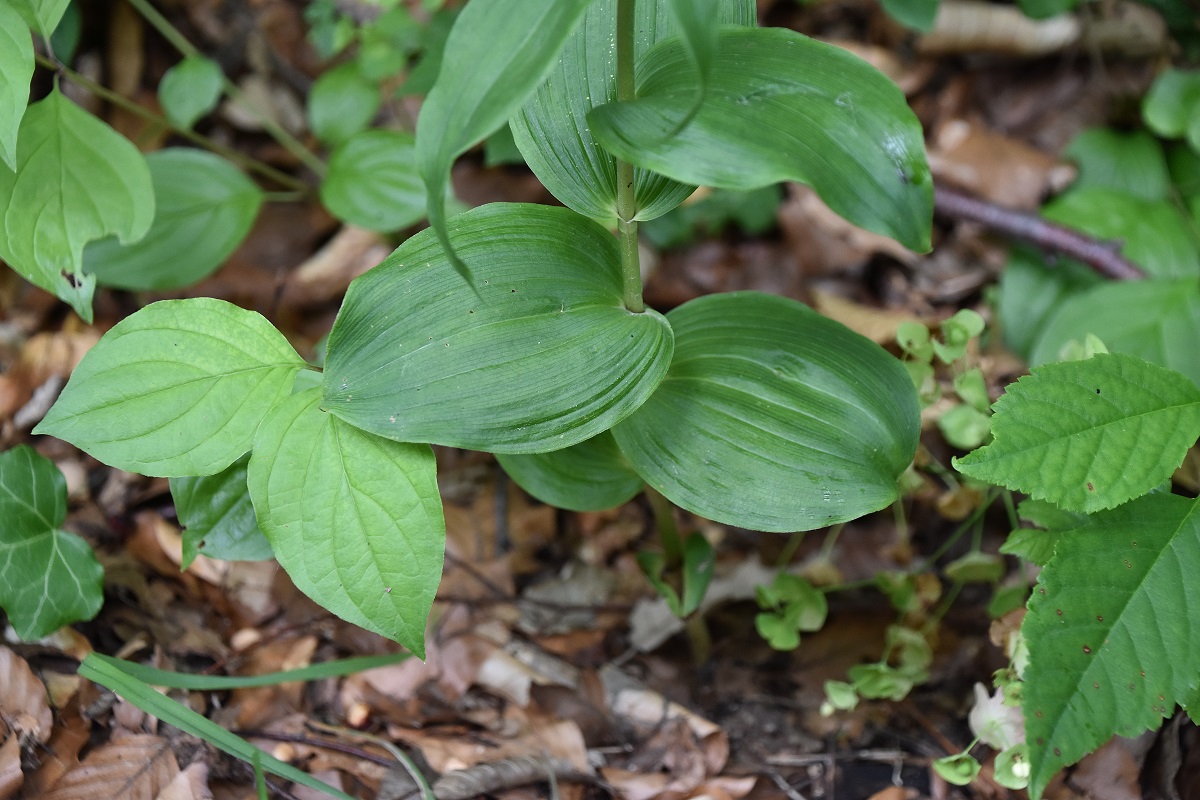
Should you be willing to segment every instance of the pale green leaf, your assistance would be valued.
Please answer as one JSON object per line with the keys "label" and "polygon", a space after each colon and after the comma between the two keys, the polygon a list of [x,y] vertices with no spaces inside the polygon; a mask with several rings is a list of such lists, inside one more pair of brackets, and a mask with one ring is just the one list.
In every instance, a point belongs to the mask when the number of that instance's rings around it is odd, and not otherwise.
{"label": "pale green leaf", "polygon": [[858,226],[892,237],[914,250],[929,250],[932,206],[932,183],[925,157],[921,125],[894,84],[867,63],[841,49],[784,29],[746,29],[722,28],[708,99],[696,117],[677,136],[667,136],[687,113],[695,91],[685,47],[675,38],[657,44],[638,64],[638,100],[599,107],[587,115],[592,132],[615,156],[683,182],[746,190],[792,179],[812,186],[830,208]]}
{"label": "pale green leaf", "polygon": [[17,11],[32,30],[44,39],[48,38],[54,33],[71,0],[6,0],[7,4]]}
{"label": "pale green leaf", "polygon": [[249,450],[255,430],[272,406],[289,394],[295,375],[305,364],[279,332],[260,315],[214,298],[154,302],[118,323],[83,357],[60,397],[34,432],[56,436],[79,447],[108,465],[145,475],[169,477],[204,475],[220,472]]}
{"label": "pale green leaf", "polygon": [[1059,534],[1055,556],[1041,572],[1022,629],[1032,657],[1025,673],[1023,707],[1030,753],[1030,795],[1036,799],[1058,769],[1074,762],[1114,735],[1133,736],[1156,726],[1193,692],[1200,677],[1200,584],[1192,578],[1200,573],[1200,518],[1195,500],[1155,493],[1095,515],[1077,530]]}
{"label": "pale green leaf", "polygon": [[29,99],[30,83],[34,70],[34,55],[31,38],[26,23],[14,9],[8,5],[0,2],[0,162],[10,170],[15,170],[18,129]]}
{"label": "pale green leaf", "polygon": [[0,454],[0,576],[0,603],[20,639],[28,641],[45,637],[64,625],[94,617],[102,605],[104,572],[87,543],[79,537],[59,529],[65,519],[67,502],[66,481],[55,465],[28,446],[22,445]]}
{"label": "pale green leaf", "polygon": [[932,30],[939,7],[939,0],[881,0],[881,4],[888,15],[907,27],[926,33]]}
{"label": "pale green leaf", "polygon": [[1186,138],[1193,148],[1200,150],[1200,70],[1168,69],[1158,76],[1143,102],[1143,118],[1150,129],[1161,136],[1171,138]]}
{"label": "pale green leaf", "polygon": [[224,76],[220,66],[209,58],[197,54],[189,56],[169,69],[163,76],[158,87],[158,98],[165,114],[170,121],[181,128],[188,129],[199,119],[213,110],[222,96]]}
{"label": "pale green leaf", "polygon": [[642,490],[643,481],[622,454],[611,434],[606,431],[588,440],[564,449],[538,454],[501,454],[496,457],[503,468],[514,481],[535,498],[556,507],[577,511],[596,511],[615,507],[629,501]]}
{"label": "pale green leaf", "polygon": [[897,497],[897,479],[912,460],[920,427],[916,393],[902,364],[872,342],[791,299],[749,292],[704,296],[674,310],[667,316],[675,335],[675,354],[666,378],[646,403],[612,431],[621,448],[645,481],[679,506],[704,517],[740,527],[769,531],[808,530],[855,518],[888,505]]}
{"label": "pale green leaf", "polygon": [[437,81],[426,98],[418,119],[416,137],[417,164],[425,185],[429,220],[451,256],[451,263],[465,279],[468,274],[464,263],[455,259],[446,232],[444,196],[453,159],[503,124],[521,105],[549,71],[568,37],[581,19],[591,0],[472,0],[458,16],[446,42]]}
{"label": "pale green leaf", "polygon": [[248,484],[260,524],[281,564],[298,588],[323,607],[346,620],[395,640],[423,659],[425,625],[441,575],[446,534],[433,454],[428,446],[389,441],[354,428],[320,408],[320,390],[312,389],[291,396],[273,410],[258,430],[248,472]]}
{"label": "pale green leaf", "polygon": [[425,194],[417,169],[413,136],[397,131],[377,129],[355,134],[333,152],[320,192],[321,200],[333,215],[342,220],[374,231],[389,232],[411,226],[425,215]]}
{"label": "pale green leaf", "polygon": [[274,557],[271,547],[258,525],[247,487],[247,455],[221,472],[210,476],[170,478],[170,487],[179,520],[184,527],[182,568],[186,569],[198,553],[221,560],[264,560]]}
{"label": "pale green leaf", "polygon": [[958,470],[971,477],[1004,486],[1056,504],[1068,510],[1091,512],[1109,508],[1146,493],[1169,477],[1200,434],[1200,390],[1183,375],[1133,357],[1117,354],[1099,354],[1087,360],[1044,365],[1006,389],[1005,395],[995,404],[992,425],[994,442],[952,462]]}
{"label": "pale green leaf", "polygon": [[84,250],[83,267],[102,285],[134,290],[163,290],[193,285],[211,274],[224,263],[249,234],[263,201],[263,194],[254,183],[224,158],[205,151],[189,148],[168,148],[146,155],[154,188],[156,204],[154,220],[147,234],[134,244],[122,244],[112,237],[89,243]]}
{"label": "pale green leaf", "polygon": [[[616,224],[616,174],[614,157],[600,146],[591,132],[586,116],[594,108],[616,100],[616,0],[595,0],[565,47],[557,64],[510,122],[518,146],[537,178],[565,205],[604,224]],[[635,169],[636,220],[653,220],[680,204],[695,188],[642,169]],[[668,4],[678,0],[644,0],[636,5],[635,56],[641,56],[654,44],[676,34],[678,26]],[[720,0],[712,21],[753,27],[756,15],[753,0]],[[695,102],[695,84],[688,99]],[[708,27],[715,32],[716,26],[710,21]]]}
{"label": "pale green leaf", "polygon": [[1171,181],[1162,146],[1153,136],[1142,130],[1123,132],[1108,128],[1093,128],[1080,132],[1063,153],[1079,165],[1079,175],[1071,190],[1093,187],[1100,187],[1121,191],[1141,200],[1152,201],[1170,199]]}
{"label": "pale green leaf", "polygon": [[21,123],[17,145],[17,167],[15,172],[0,165],[0,221],[5,235],[0,236],[0,256],[29,281],[49,291],[70,304],[85,321],[92,321],[91,299],[96,278],[82,273],[82,251],[87,242],[113,234],[126,244],[140,239],[148,230],[154,217],[154,193],[147,162],[132,144],[95,117],[82,110],[55,88],[45,99],[28,107]]}
{"label": "pale green leaf", "polygon": [[314,83],[309,95],[307,108],[309,124],[313,134],[323,141],[333,144],[339,144],[367,128],[374,118],[381,104],[380,87],[362,74],[357,62],[352,61],[333,68],[322,74]]}
{"label": "pale green leaf", "polygon": [[1013,247],[1000,277],[996,307],[1005,344],[1023,358],[1029,359],[1032,348],[1044,327],[1069,297],[1104,281],[1093,269],[1071,261],[1060,261],[1054,266],[1047,266],[1043,255],[1030,248]]}
{"label": "pale green leaf", "polygon": [[657,312],[631,313],[623,307],[617,240],[606,230],[567,209],[535,205],[491,204],[455,217],[449,228],[461,256],[480,266],[482,279],[471,287],[454,274],[448,257],[431,230],[416,234],[380,265],[352,282],[330,336],[324,382],[324,407],[354,426],[397,441],[427,442],[504,453],[539,452],[564,448],[601,433],[633,411],[648,397],[668,368],[672,347],[671,327]]}

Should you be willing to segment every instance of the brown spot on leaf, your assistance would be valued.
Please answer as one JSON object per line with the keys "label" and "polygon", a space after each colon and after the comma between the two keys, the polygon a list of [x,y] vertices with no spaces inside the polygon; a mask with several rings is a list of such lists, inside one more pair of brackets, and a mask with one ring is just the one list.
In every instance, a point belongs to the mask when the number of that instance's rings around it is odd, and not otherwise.
{"label": "brown spot on leaf", "polygon": [[1089,481],[1087,484],[1087,487],[1088,491],[1095,491],[1093,483]]}
{"label": "brown spot on leaf", "polygon": [[1082,648],[1083,652],[1090,655],[1092,653],[1092,649],[1087,645],[1083,645]]}

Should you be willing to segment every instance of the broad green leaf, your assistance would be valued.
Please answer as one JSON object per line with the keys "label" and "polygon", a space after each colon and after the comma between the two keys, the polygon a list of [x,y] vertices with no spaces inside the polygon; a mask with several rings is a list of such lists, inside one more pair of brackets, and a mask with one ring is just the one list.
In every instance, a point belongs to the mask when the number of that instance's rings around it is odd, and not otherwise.
{"label": "broad green leaf", "polygon": [[842,49],[785,29],[745,29],[725,27],[721,31],[711,87],[704,107],[677,136],[666,137],[686,114],[694,92],[686,51],[676,38],[659,43],[638,64],[638,100],[601,106],[587,116],[593,134],[614,155],[682,182],[745,190],[789,180],[810,184],[832,209],[856,225],[894,238],[913,250],[929,250],[933,187],[925,157],[921,127],[900,90],[873,67]]}
{"label": "broad green leaf", "polygon": [[642,490],[643,481],[622,454],[611,434],[605,431],[590,439],[567,448],[541,454],[501,454],[496,457],[503,468],[514,481],[535,498],[556,507],[577,511],[596,511],[615,507],[629,501]]}
{"label": "broad green leaf", "polygon": [[1045,566],[1053,556],[1056,539],[1053,532],[1039,530],[1027,528],[1019,528],[1011,531],[1008,537],[1000,547],[999,552],[1006,555],[1013,555],[1037,566]]}
{"label": "broad green leaf", "polygon": [[1103,239],[1118,240],[1121,244],[1121,253],[1141,266],[1153,277],[1188,277],[1200,275],[1200,254],[1187,217],[1167,200],[1142,201],[1124,191],[1100,187],[1089,187],[1068,192],[1047,205],[1042,212],[1047,219],[1074,227]]}
{"label": "broad green leaf", "polygon": [[414,141],[411,135],[397,131],[376,129],[362,132],[351,137],[333,152],[320,192],[321,200],[333,215],[342,220],[374,231],[389,232],[411,226],[425,215],[425,194],[416,167]]}
{"label": "broad green leaf", "polygon": [[309,124],[313,134],[323,141],[332,144],[339,144],[367,128],[374,118],[381,104],[380,86],[364,76],[356,62],[349,62],[327,71],[315,81],[309,94],[307,109]]}
{"label": "broad green leaf", "polygon": [[1070,11],[1079,4],[1082,0],[1018,0],[1017,4],[1026,16],[1036,20],[1044,19]]}
{"label": "broad green leaf", "polygon": [[441,576],[445,531],[433,452],[428,446],[389,441],[354,428],[320,408],[320,391],[314,388],[291,396],[273,409],[256,434],[248,471],[248,483],[258,520],[280,563],[298,588],[323,607],[346,620],[395,640],[423,659],[426,620]]}
{"label": "broad green leaf", "polygon": [[17,11],[32,30],[44,39],[48,38],[53,34],[71,1],[69,0],[6,0],[7,4]]}
{"label": "broad green leaf", "polygon": [[1150,129],[1161,136],[1171,138],[1186,138],[1193,148],[1200,150],[1200,70],[1186,70],[1168,69],[1158,76],[1143,102],[1143,118]]}
{"label": "broad green leaf", "polygon": [[99,284],[133,290],[163,290],[193,285],[217,270],[248,236],[264,199],[257,186],[225,158],[195,148],[168,148],[146,155],[155,192],[155,218],[146,236],[133,244],[123,244],[111,237],[89,243],[84,250],[83,267]]}
{"label": "broad green leaf", "polygon": [[16,171],[0,166],[0,219],[5,235],[0,237],[0,257],[28,280],[68,302],[87,323],[92,319],[91,301],[96,279],[81,272],[83,248],[87,242],[113,234],[126,244],[144,237],[154,217],[154,194],[147,162],[132,144],[95,117],[82,110],[55,88],[45,99],[28,107],[19,129]]}
{"label": "broad green leaf", "polygon": [[67,496],[65,479],[54,464],[25,444],[0,454],[0,576],[0,604],[20,638],[27,641],[43,638],[64,625],[94,617],[102,605],[104,572],[86,541],[60,529],[66,517]]}
{"label": "broad green leaf", "polygon": [[933,29],[939,6],[939,0],[881,0],[881,5],[890,16],[902,24],[910,28],[927,33]]}
{"label": "broad green leaf", "polygon": [[[595,0],[565,47],[556,66],[510,122],[517,144],[537,178],[565,205],[606,225],[616,224],[616,174],[614,157],[600,146],[592,134],[586,117],[593,108],[616,101],[616,0]],[[636,220],[653,220],[680,204],[695,188],[638,168],[635,173]],[[643,1],[636,5],[635,57],[642,56],[654,43],[675,35],[677,26],[667,0]],[[755,4],[747,0],[720,0],[714,19],[720,23],[752,26],[755,22]],[[694,102],[696,85],[692,82],[689,99]]]}
{"label": "broad green leaf", "polygon": [[1080,529],[1060,534],[1054,558],[1041,572],[1022,629],[1032,658],[1026,670],[1023,706],[1030,753],[1030,796],[1037,798],[1055,772],[1107,741],[1112,735],[1133,736],[1154,727],[1196,688],[1200,673],[1200,585],[1193,578],[1200,573],[1200,520],[1196,500],[1156,493],[1092,516]]}
{"label": "broad green leaf", "polygon": [[705,100],[718,45],[719,15],[722,0],[670,0],[670,8],[677,30],[677,34],[694,69],[695,97],[691,108],[678,124],[680,128],[687,124],[699,110]]}
{"label": "broad green leaf", "polygon": [[216,474],[248,452],[256,429],[271,407],[289,394],[295,375],[305,364],[279,332],[260,315],[214,298],[154,302],[116,324],[82,359],[59,398],[33,432],[56,436],[73,444],[110,466],[150,476],[174,477]]}
{"label": "broad green leaf", "polygon": [[1136,358],[1119,354],[1100,354],[1086,360],[1043,365],[1007,388],[995,405],[992,420],[994,442],[952,462],[959,471],[971,477],[1027,493],[1034,498],[1048,500],[1066,509],[1089,513],[1109,508],[1141,495],[1168,479],[1200,434],[1200,390],[1183,375]]}
{"label": "broad green leaf", "polygon": [[438,79],[424,102],[417,122],[416,153],[419,172],[425,184],[428,215],[432,226],[450,257],[451,263],[464,279],[469,275],[465,262],[457,260],[447,235],[444,197],[453,159],[504,123],[521,105],[549,71],[568,37],[577,25],[591,0],[473,0],[458,16],[446,42]]}
{"label": "broad green leaf", "polygon": [[648,397],[668,369],[673,340],[667,321],[654,311],[632,314],[623,305],[617,241],[608,231],[566,209],[535,205],[492,204],[455,217],[449,227],[459,252],[487,276],[471,287],[454,274],[448,257],[431,230],[416,234],[382,263],[352,283],[329,338],[324,384],[324,408],[355,426],[393,440],[425,442],[503,453],[527,453],[561,449],[593,437],[623,419]]}
{"label": "broad green leaf", "polygon": [[274,556],[270,545],[258,525],[247,487],[247,455],[221,472],[210,476],[170,478],[170,488],[180,523],[184,526],[182,568],[186,569],[198,554],[224,560],[267,560]]}
{"label": "broad green leaf", "polygon": [[1043,256],[1030,248],[1014,247],[1010,252],[999,281],[999,291],[996,298],[996,307],[1005,344],[1019,355],[1028,360],[1032,349],[1048,320],[1052,317],[1068,298],[1104,281],[1093,269],[1072,261],[1063,261],[1052,267],[1046,266]]}
{"label": "broad green leaf", "polygon": [[1184,199],[1194,200],[1200,197],[1200,152],[1193,149],[1185,143],[1179,142],[1169,145],[1167,152],[1167,161],[1171,179]]}
{"label": "broad green leaf", "polygon": [[224,76],[220,66],[215,61],[200,55],[190,55],[172,67],[163,75],[158,88],[158,98],[168,119],[180,128],[189,129],[197,121],[215,108],[222,94]]}
{"label": "broad green leaf", "polygon": [[819,528],[885,507],[897,497],[897,479],[911,461],[916,448],[920,415],[914,388],[902,364],[869,340],[789,299],[750,292],[705,296],[675,309],[667,317],[675,334],[675,353],[668,375],[647,402],[612,431],[619,445],[644,480],[677,505],[709,519],[754,530],[789,531]]}
{"label": "broad green leaf", "polygon": [[1083,341],[1088,334],[1099,335],[1111,351],[1126,353],[1181,372],[1200,385],[1200,361],[1197,357],[1196,341],[1200,341],[1200,287],[1194,279],[1127,281],[1101,284],[1089,290],[1070,296],[1053,312],[1034,343],[1029,358],[1032,365],[1060,360],[1062,349],[1071,341]]}
{"label": "broad green leaf", "polygon": [[50,45],[55,57],[60,63],[67,64],[73,63],[82,34],[83,19],[78,2],[69,0],[65,10],[50,39]]}
{"label": "broad green leaf", "polygon": [[26,23],[14,9],[8,5],[0,3],[0,162],[10,170],[16,170],[16,153],[18,129],[29,99],[30,83],[34,70],[34,55],[31,38]]}
{"label": "broad green leaf", "polygon": [[1063,153],[1079,165],[1079,177],[1072,186],[1073,190],[1092,187],[1113,189],[1146,201],[1166,200],[1170,197],[1171,181],[1162,147],[1154,137],[1144,131],[1122,132],[1107,128],[1091,128],[1080,133]]}

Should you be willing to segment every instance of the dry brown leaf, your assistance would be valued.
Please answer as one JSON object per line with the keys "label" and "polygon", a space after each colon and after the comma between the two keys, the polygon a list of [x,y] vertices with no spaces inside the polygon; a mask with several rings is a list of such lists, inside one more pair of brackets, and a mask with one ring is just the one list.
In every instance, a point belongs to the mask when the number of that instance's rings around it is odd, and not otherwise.
{"label": "dry brown leaf", "polygon": [[158,736],[139,734],[114,739],[89,753],[80,766],[63,776],[44,800],[94,800],[98,797],[117,798],[124,800],[154,800],[179,772],[175,757],[166,740]]}
{"label": "dry brown leaf", "polygon": [[21,766],[21,756],[19,740],[17,736],[9,736],[0,747],[0,800],[8,800],[16,795],[20,790],[24,782],[24,776]]}
{"label": "dry brown leaf", "polygon": [[[237,710],[237,726],[243,728],[258,728],[299,708],[303,687],[302,683],[290,682],[277,685],[234,690],[231,703]],[[317,637],[310,635],[292,639],[281,639],[270,642],[252,651],[240,673],[250,675],[261,674],[298,669],[309,665],[318,643]]]}
{"label": "dry brown leaf", "polygon": [[789,184],[787,198],[776,213],[789,247],[789,251],[809,274],[837,272],[861,266],[874,254],[882,253],[906,264],[915,264],[919,257],[891,238],[856,227],[831,210],[811,188],[798,184]]}
{"label": "dry brown leaf", "polygon": [[208,765],[201,761],[196,761],[181,772],[158,794],[155,800],[211,800],[212,794],[208,785]]}
{"label": "dry brown leaf", "polygon": [[1060,163],[1055,157],[1013,138],[992,131],[962,119],[952,119],[940,125],[932,138],[928,153],[928,161],[935,180],[950,183],[979,197],[1007,207],[1035,211],[1044,196],[1067,185],[1075,175],[1074,168]]}
{"label": "dry brown leaf", "polygon": [[1090,800],[1142,800],[1142,793],[1138,783],[1146,748],[1135,745],[1137,740],[1115,737],[1094,752],[1082,759],[1071,774],[1070,782],[1083,791]]}
{"label": "dry brown leaf", "polygon": [[0,647],[0,720],[6,728],[20,738],[45,742],[51,735],[53,716],[49,705],[45,686],[34,674],[24,659],[6,647]]}
{"label": "dry brown leaf", "polygon": [[99,339],[101,332],[93,329],[76,332],[50,332],[37,334],[29,338],[23,345],[17,360],[6,373],[0,376],[0,419],[10,418],[29,401],[35,390],[55,378],[65,380],[83,356]]}
{"label": "dry brown leaf", "polygon": [[141,78],[144,65],[144,21],[129,3],[116,3],[108,13],[108,39],[107,56],[108,86],[118,94],[128,97],[136,94],[141,87]]}
{"label": "dry brown leaf", "polygon": [[1072,15],[1062,15],[1036,21],[1026,16],[1016,6],[996,5],[976,0],[944,0],[940,3],[933,30],[919,38],[916,49],[923,54],[943,54],[992,52],[1025,57],[1037,57],[1062,50],[1079,39],[1083,29],[1080,21]]}
{"label": "dry brown leaf", "polygon": [[282,302],[300,305],[308,305],[327,301],[340,297],[353,279],[381,262],[392,251],[387,241],[378,233],[351,225],[344,225],[324,246],[288,275]]}
{"label": "dry brown leaf", "polygon": [[896,786],[889,786],[872,795],[868,800],[914,800],[919,796],[919,792],[913,789]]}
{"label": "dry brown leaf", "polygon": [[880,309],[863,305],[826,291],[814,289],[813,293],[814,307],[821,314],[843,324],[852,330],[878,343],[882,344],[895,341],[897,327],[903,322],[921,322],[918,316],[906,310]]}
{"label": "dry brown leaf", "polygon": [[439,772],[464,769],[480,763],[492,762],[528,756],[565,761],[581,772],[590,773],[586,747],[580,728],[571,720],[540,719],[535,716],[524,722],[514,718],[510,721],[517,730],[511,738],[499,739],[490,735],[486,741],[476,737],[467,737],[437,730],[419,731],[397,728],[388,729],[391,735],[419,749],[429,765]]}
{"label": "dry brown leaf", "polygon": [[28,797],[42,797],[67,773],[79,767],[79,754],[90,739],[90,724],[80,716],[77,702],[73,702],[60,712],[58,722],[46,746],[38,767],[29,777],[26,784]]}

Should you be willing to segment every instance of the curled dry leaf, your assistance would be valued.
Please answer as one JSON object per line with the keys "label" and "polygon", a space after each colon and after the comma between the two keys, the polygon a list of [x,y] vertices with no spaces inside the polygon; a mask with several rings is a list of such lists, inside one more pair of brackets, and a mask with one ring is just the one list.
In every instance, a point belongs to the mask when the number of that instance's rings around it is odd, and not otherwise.
{"label": "curled dry leaf", "polygon": [[208,784],[208,766],[202,761],[196,761],[178,774],[157,796],[154,800],[210,800],[213,796]]}
{"label": "curled dry leaf", "polygon": [[351,225],[344,225],[323,247],[290,273],[285,287],[284,302],[306,305],[324,302],[340,297],[353,279],[380,263],[391,251],[386,239],[379,233]]}
{"label": "curled dry leaf", "polygon": [[0,747],[0,800],[6,800],[15,796],[21,789],[24,782],[24,776],[21,766],[21,749],[17,736],[9,736]]}
{"label": "curled dry leaf", "polygon": [[51,734],[53,718],[48,702],[45,686],[34,674],[26,662],[10,649],[0,646],[0,732],[14,735],[19,739],[45,742]]}
{"label": "curled dry leaf", "polygon": [[978,197],[1007,207],[1025,210],[1037,210],[1044,195],[1065,187],[1075,176],[1075,168],[1061,163],[1054,157],[1013,138],[999,134],[961,119],[952,119],[939,126],[932,140],[928,155],[931,170],[938,181],[946,181]]}
{"label": "curled dry leaf", "polygon": [[93,750],[80,765],[63,776],[43,800],[94,800],[98,797],[121,798],[128,800],[155,800],[180,771],[174,755],[167,741],[159,736],[139,734],[117,738]]}
{"label": "curled dry leaf", "polygon": [[847,221],[830,209],[811,188],[798,184],[789,184],[788,199],[779,208],[777,216],[791,251],[798,262],[809,272],[838,272],[863,265],[873,255],[878,253],[890,256],[903,263],[913,265],[919,260],[918,256],[891,238],[862,229]]}
{"label": "curled dry leaf", "polygon": [[1027,18],[1016,5],[996,5],[976,0],[949,0],[940,3],[933,30],[918,39],[917,51],[926,55],[940,55],[989,52],[1032,58],[1060,51],[1078,40],[1082,32],[1082,24],[1075,16],[1061,15],[1042,20]]}

